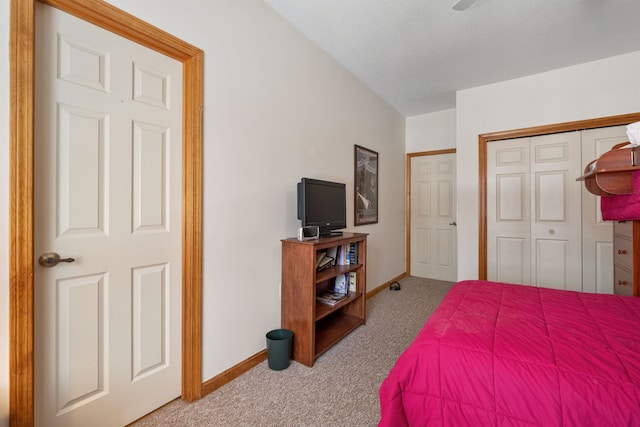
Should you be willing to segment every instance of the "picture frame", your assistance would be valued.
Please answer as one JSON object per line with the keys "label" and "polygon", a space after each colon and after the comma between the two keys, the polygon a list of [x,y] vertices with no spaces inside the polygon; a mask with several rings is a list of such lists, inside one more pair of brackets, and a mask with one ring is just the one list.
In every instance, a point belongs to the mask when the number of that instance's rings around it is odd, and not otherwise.
{"label": "picture frame", "polygon": [[379,156],[377,152],[358,145],[354,145],[354,226],[377,223],[378,221],[378,195],[379,173]]}

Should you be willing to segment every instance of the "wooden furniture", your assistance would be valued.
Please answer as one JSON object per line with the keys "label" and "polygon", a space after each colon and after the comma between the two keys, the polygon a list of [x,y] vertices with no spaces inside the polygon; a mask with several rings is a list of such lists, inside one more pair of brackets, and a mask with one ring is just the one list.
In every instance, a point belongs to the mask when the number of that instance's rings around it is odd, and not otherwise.
{"label": "wooden furniture", "polygon": [[599,158],[592,161],[585,167],[584,174],[576,180],[580,181],[584,181],[586,189],[593,194],[601,196],[609,196],[619,194],[631,194],[633,190],[632,172],[640,170],[640,158],[636,159],[636,147],[623,147],[630,143],[627,142],[615,145],[612,149],[602,154]]}
{"label": "wooden furniture", "polygon": [[640,296],[640,221],[635,220],[633,221],[614,221],[613,231],[614,263],[614,293],[619,295],[628,296]]}
{"label": "wooden furniture", "polygon": [[[316,359],[333,345],[357,327],[365,323],[366,317],[365,295],[366,291],[366,234],[346,232],[340,236],[304,241],[299,241],[293,238],[282,240],[281,323],[281,327],[293,331],[293,345],[292,358],[302,364],[311,367]],[[357,248],[357,264],[337,265],[320,272],[316,272],[316,257],[318,252],[337,247],[349,247],[353,242]],[[332,289],[336,276],[351,272],[355,273],[356,283],[355,292],[349,292],[347,298],[332,306],[316,301],[316,294]]]}
{"label": "wooden furniture", "polygon": [[[633,172],[640,171],[640,150],[635,146],[629,146],[628,142],[618,144],[585,167],[585,174],[576,179],[584,182],[586,189],[593,194],[603,197],[602,202],[603,219],[634,218],[625,216],[626,212],[617,212],[617,208],[613,208],[618,215],[612,216],[610,210],[609,203],[605,209],[604,200],[613,200],[613,197],[625,198],[632,194],[637,194],[640,189],[634,189],[634,177]],[[626,296],[640,296],[640,220],[615,220],[613,228],[614,268],[614,294]],[[623,199],[627,209],[632,201]]]}

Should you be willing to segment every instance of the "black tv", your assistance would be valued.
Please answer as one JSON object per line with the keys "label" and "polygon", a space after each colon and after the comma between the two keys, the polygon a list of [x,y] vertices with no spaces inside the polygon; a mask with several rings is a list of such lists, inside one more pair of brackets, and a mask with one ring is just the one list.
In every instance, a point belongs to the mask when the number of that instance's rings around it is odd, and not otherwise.
{"label": "black tv", "polygon": [[319,237],[327,237],[333,235],[339,235],[342,233],[334,231],[346,228],[346,184],[307,178],[302,178],[297,185],[297,198],[298,218],[301,222],[301,226],[319,226]]}

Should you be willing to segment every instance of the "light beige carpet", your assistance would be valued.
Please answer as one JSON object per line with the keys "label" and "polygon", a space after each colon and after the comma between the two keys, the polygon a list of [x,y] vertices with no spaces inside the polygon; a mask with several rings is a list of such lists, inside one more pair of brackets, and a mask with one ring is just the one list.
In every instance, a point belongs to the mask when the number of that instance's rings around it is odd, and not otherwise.
{"label": "light beige carpet", "polygon": [[402,290],[396,291],[384,290],[367,301],[367,323],[351,333],[319,358],[311,368],[293,361],[287,369],[280,371],[269,370],[266,360],[248,372],[198,401],[191,404],[176,400],[135,423],[134,427],[158,426],[376,426],[380,416],[378,393],[379,387],[401,353],[411,342],[453,283],[409,277],[401,280]]}

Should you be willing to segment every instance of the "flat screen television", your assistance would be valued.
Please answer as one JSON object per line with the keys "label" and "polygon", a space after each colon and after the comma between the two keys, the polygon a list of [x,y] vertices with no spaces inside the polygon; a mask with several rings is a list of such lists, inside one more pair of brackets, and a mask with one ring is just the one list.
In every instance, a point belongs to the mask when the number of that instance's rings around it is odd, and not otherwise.
{"label": "flat screen television", "polygon": [[301,222],[301,226],[319,226],[319,237],[342,234],[334,231],[346,228],[346,184],[307,178],[302,178],[297,185],[297,198],[298,218]]}

